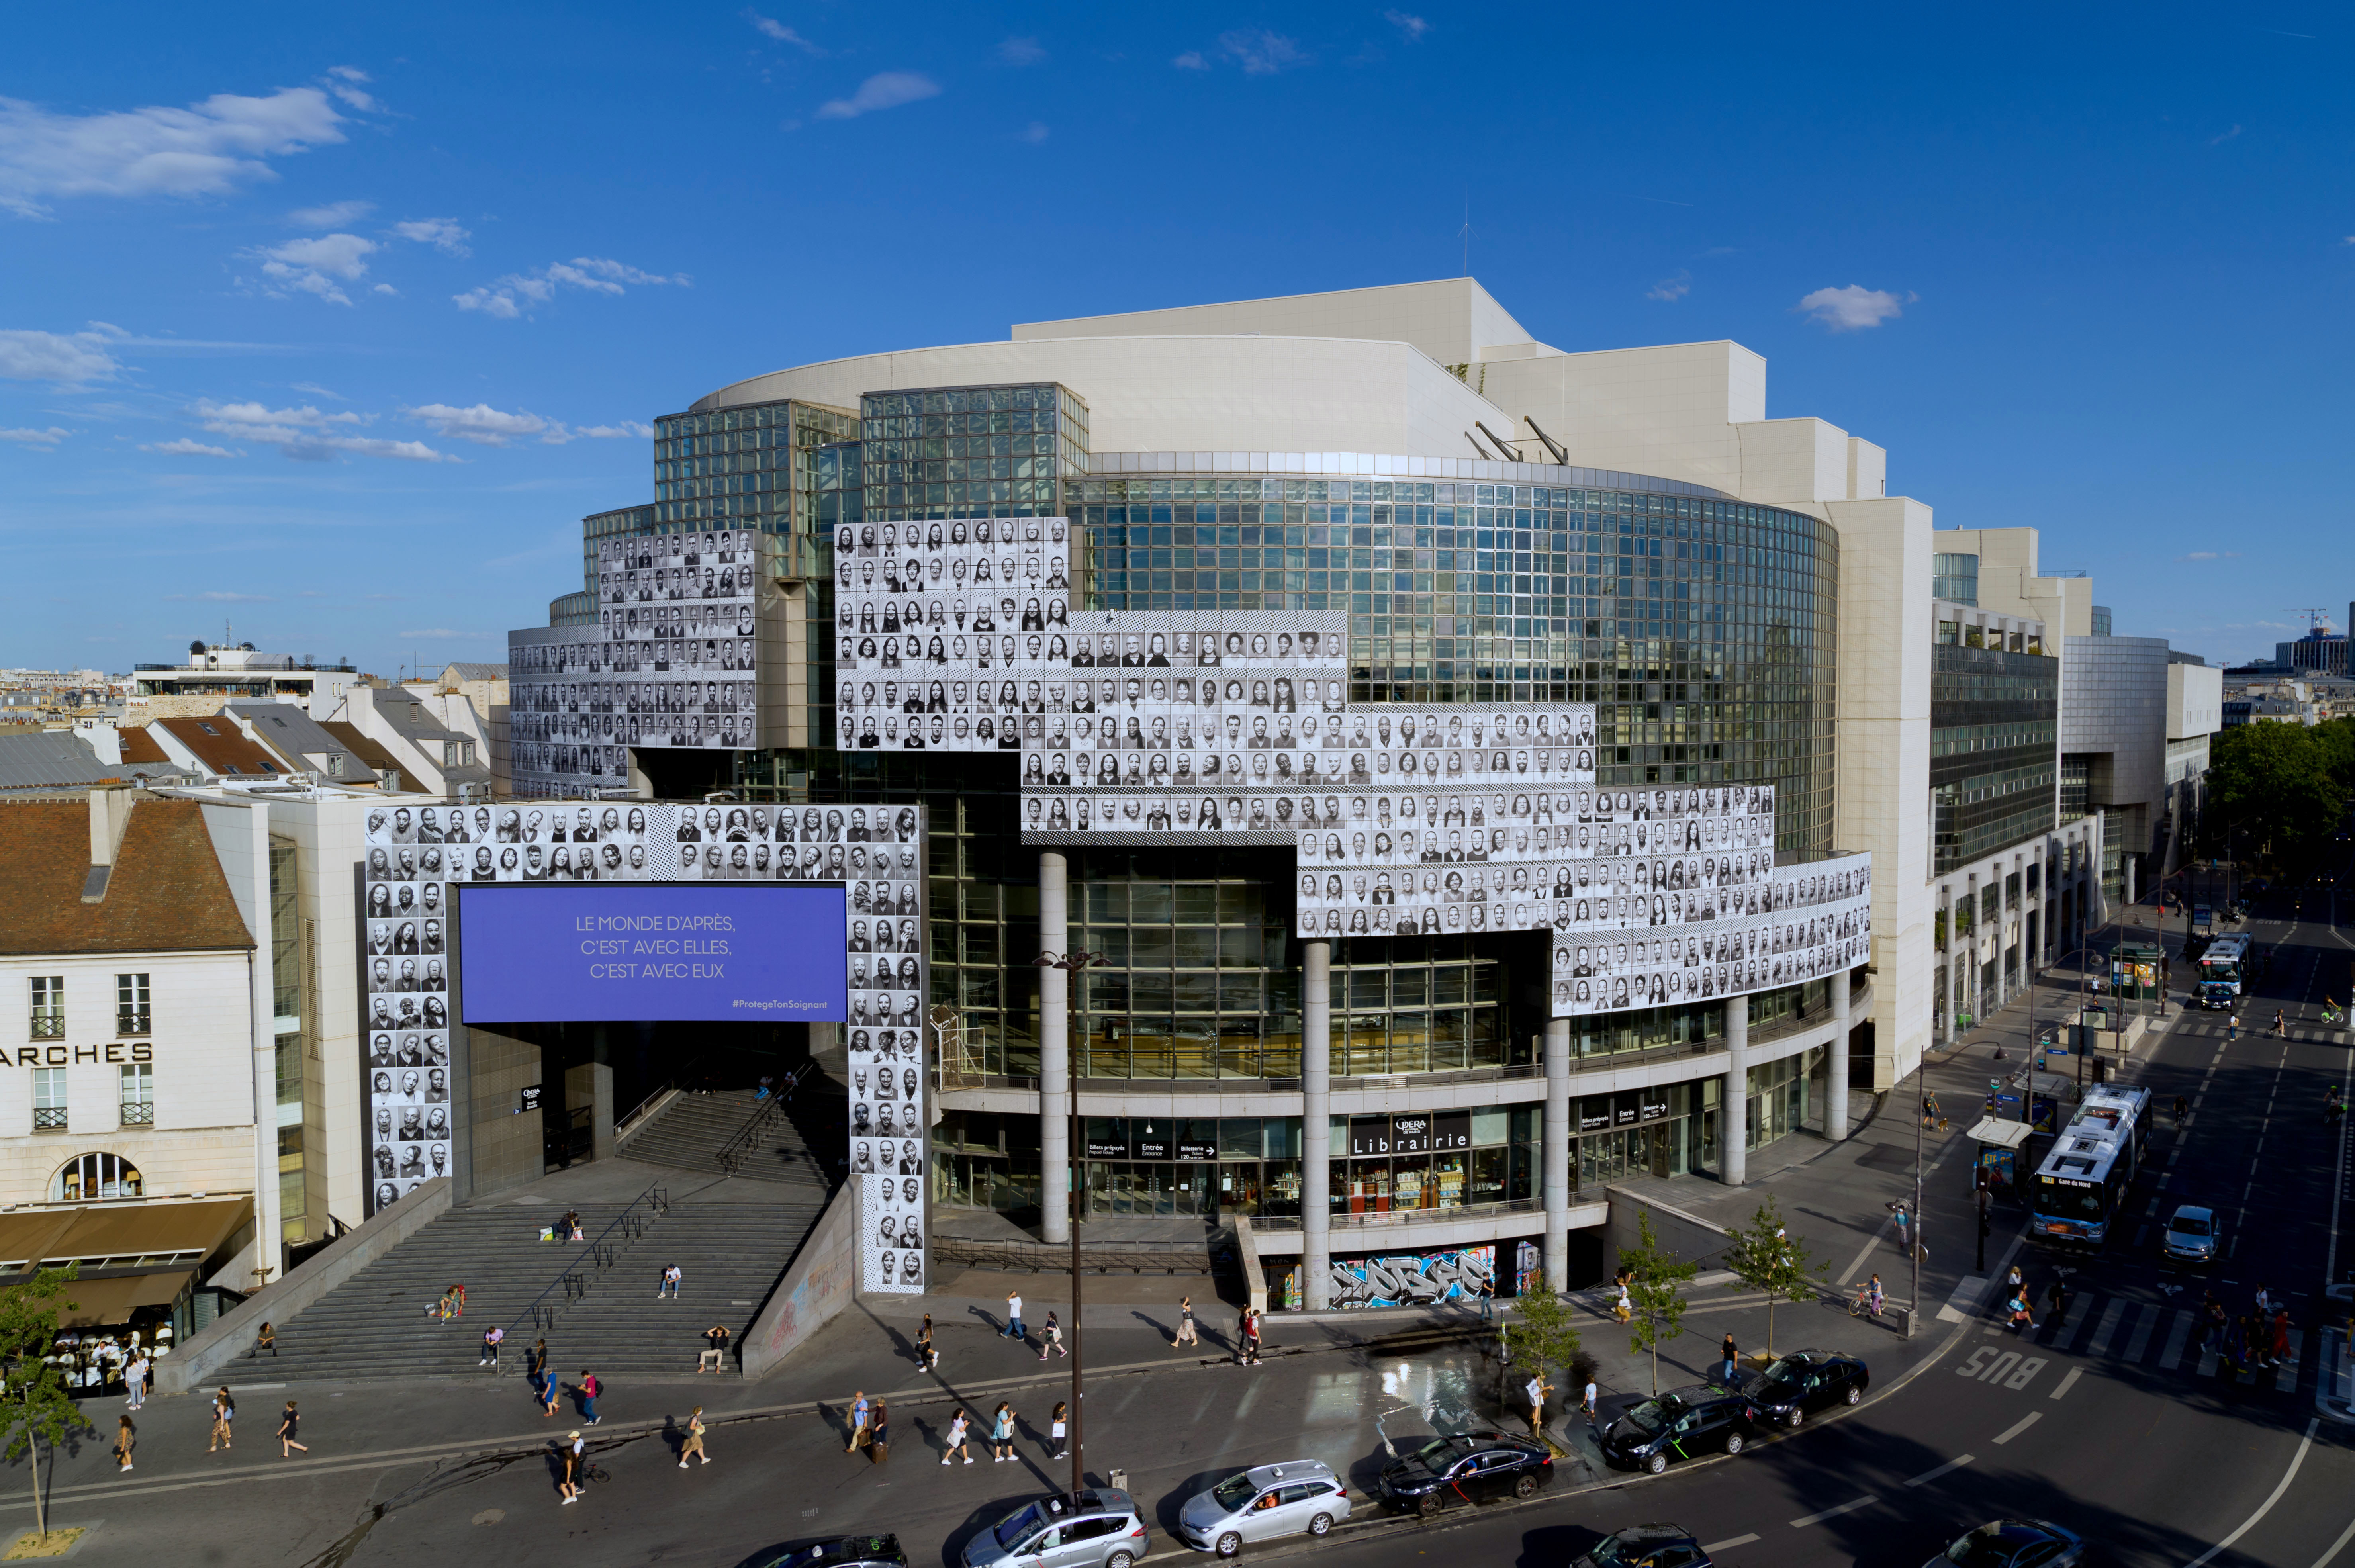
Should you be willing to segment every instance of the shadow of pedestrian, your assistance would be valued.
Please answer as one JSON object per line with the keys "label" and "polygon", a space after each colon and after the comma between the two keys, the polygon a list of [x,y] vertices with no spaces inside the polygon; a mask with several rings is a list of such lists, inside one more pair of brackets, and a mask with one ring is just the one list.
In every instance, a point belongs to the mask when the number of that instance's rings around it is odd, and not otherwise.
{"label": "shadow of pedestrian", "polygon": [[1166,1339],[1175,1339],[1175,1330],[1146,1312],[1140,1310],[1132,1313],[1132,1317],[1136,1320],[1153,1328]]}

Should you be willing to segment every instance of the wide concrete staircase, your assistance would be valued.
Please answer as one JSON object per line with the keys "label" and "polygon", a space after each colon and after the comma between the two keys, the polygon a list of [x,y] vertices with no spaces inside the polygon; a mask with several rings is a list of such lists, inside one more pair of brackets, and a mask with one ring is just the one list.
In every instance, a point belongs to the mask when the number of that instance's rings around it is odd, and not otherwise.
{"label": "wide concrete staircase", "polygon": [[757,1100],[750,1090],[680,1094],[622,1138],[621,1152],[629,1157],[680,1170],[730,1175],[754,1180],[824,1186],[829,1174],[821,1167],[819,1156],[791,1119],[791,1107]]}

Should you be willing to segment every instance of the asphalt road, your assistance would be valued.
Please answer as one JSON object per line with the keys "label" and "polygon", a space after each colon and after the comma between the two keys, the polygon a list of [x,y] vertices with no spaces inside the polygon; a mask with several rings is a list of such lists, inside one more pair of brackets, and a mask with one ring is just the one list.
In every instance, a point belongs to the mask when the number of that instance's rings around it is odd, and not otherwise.
{"label": "asphalt road", "polygon": [[[2355,1239],[2336,1233],[2348,1152],[2318,1115],[2324,1086],[2355,1076],[2348,1032],[2318,1024],[2323,984],[2344,981],[2355,946],[2323,924],[2258,922],[2257,934],[2281,950],[2244,1019],[2291,1011],[2293,1040],[2222,1040],[2220,1014],[2179,1019],[2137,1072],[2162,1107],[2181,1093],[2197,1105],[2181,1133],[2164,1115],[2124,1232],[2105,1253],[2067,1260],[2018,1249],[2034,1287],[2065,1265],[2076,1293],[2064,1320],[2023,1340],[1990,1331],[1983,1317],[1931,1323],[1905,1358],[1831,1308],[1785,1308],[1781,1342],[1846,1343],[1882,1373],[1868,1403],[1724,1458],[1416,1522],[1360,1515],[1326,1544],[1256,1550],[1252,1556],[1362,1557],[1388,1567],[1455,1555],[1555,1568],[1601,1531],[1655,1519],[1684,1522],[1731,1568],[1851,1561],[1920,1563],[1969,1524],[2007,1512],[2051,1517],[2103,1542],[2107,1564],[2329,1566],[2355,1539],[2355,1428],[2323,1415],[2320,1279],[2355,1264]],[[523,1445],[457,1461],[434,1447],[430,1401],[513,1399],[512,1386],[461,1393],[351,1385],[347,1398],[385,1403],[384,1437],[345,1457],[285,1467],[257,1440],[218,1476],[161,1471],[73,1489],[59,1517],[101,1525],[79,1556],[90,1563],[281,1563],[321,1568],[417,1563],[739,1564],[776,1542],[858,1531],[897,1531],[919,1568],[952,1568],[970,1534],[1069,1477],[1039,1435],[1052,1390],[1018,1395],[1026,1427],[1016,1465],[939,1466],[946,1403],[910,1403],[898,1413],[893,1457],[879,1467],[846,1456],[831,1426],[805,1413],[715,1427],[711,1467],[678,1471],[671,1434],[602,1427],[591,1435],[610,1479],[576,1508],[555,1506],[547,1458]],[[1310,1456],[1336,1464],[1359,1496],[1382,1459],[1381,1436],[1424,1430],[1412,1408],[1433,1400],[1474,1406],[1487,1366],[1463,1344],[1406,1342],[1280,1360],[1254,1371],[1187,1360],[1091,1384],[1089,1429],[1094,1468],[1121,1463],[1152,1514],[1154,1559],[1179,1561],[1168,1531],[1182,1499],[1245,1465]],[[2223,1211],[2229,1246],[2214,1283],[2235,1306],[2262,1281],[2289,1292],[2301,1339],[2295,1369],[2243,1383],[2219,1377],[2188,1328],[2200,1287],[2157,1267],[2157,1221],[2186,1200]],[[1799,1213],[1841,1191],[1869,1213],[1899,1180],[1862,1138],[1789,1180],[1785,1204]],[[1942,1160],[1928,1210],[1939,1254],[1923,1293],[1934,1310],[1968,1263],[1961,1159]],[[1726,1318],[1712,1312],[1693,1321],[1704,1351]],[[1912,1138],[1883,1125],[1870,1132],[1883,1152]],[[1021,1369],[975,1364],[963,1375],[988,1379]],[[1884,1267],[1894,1253],[1866,1251],[1855,1266]],[[1999,1264],[2015,1216],[1988,1248]]]}

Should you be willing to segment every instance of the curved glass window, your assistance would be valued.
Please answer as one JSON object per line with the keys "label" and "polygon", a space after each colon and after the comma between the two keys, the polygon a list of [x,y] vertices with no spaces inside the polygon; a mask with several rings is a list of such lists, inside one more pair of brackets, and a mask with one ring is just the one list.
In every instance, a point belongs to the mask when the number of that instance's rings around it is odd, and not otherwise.
{"label": "curved glass window", "polygon": [[52,1201],[133,1198],[144,1196],[144,1183],[138,1169],[125,1157],[107,1153],[86,1153],[64,1163],[53,1177],[48,1196]]}

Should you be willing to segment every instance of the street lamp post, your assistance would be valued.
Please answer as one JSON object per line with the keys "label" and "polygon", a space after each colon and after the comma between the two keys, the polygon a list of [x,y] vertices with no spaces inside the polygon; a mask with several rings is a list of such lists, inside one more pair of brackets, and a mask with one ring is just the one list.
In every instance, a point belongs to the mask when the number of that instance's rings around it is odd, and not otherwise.
{"label": "street lamp post", "polygon": [[[1071,1341],[1070,1453],[1071,1464],[1071,1493],[1075,1506],[1084,1485],[1082,1408],[1083,1349],[1081,1226],[1084,1191],[1084,1145],[1075,1075],[1070,1075],[1067,1198],[1070,1209],[1071,1295]],[[1034,966],[1057,969],[1073,976],[1090,967],[1110,966],[1110,959],[1103,954],[1076,950],[1063,955],[1043,952],[1034,962]]]}

